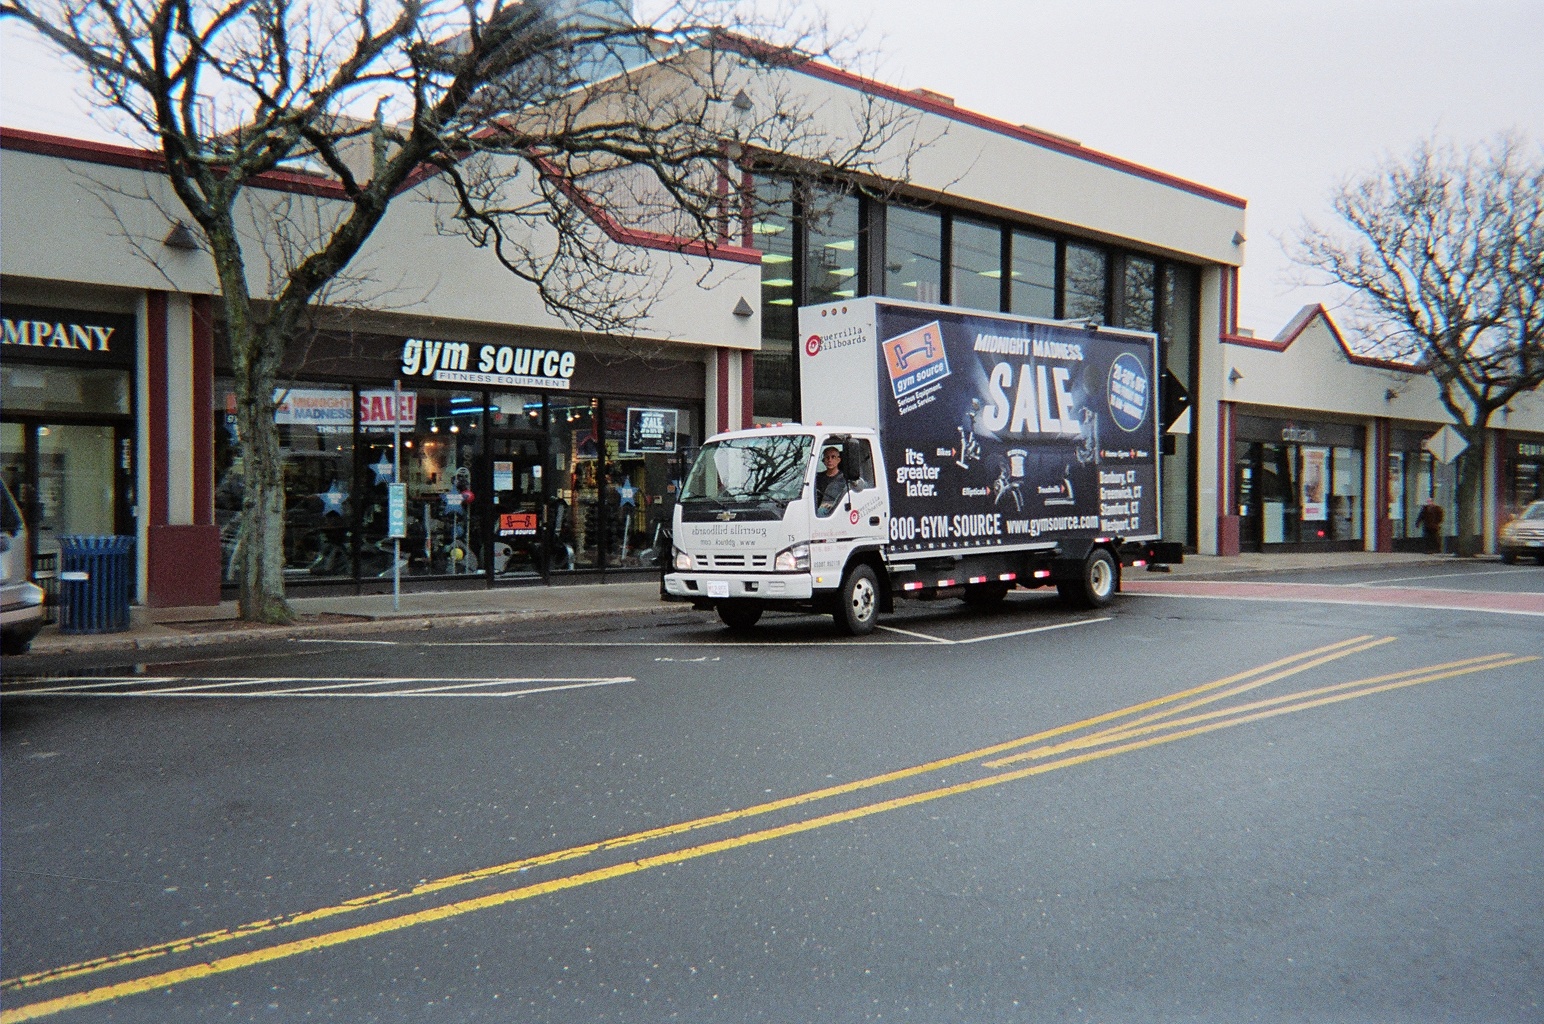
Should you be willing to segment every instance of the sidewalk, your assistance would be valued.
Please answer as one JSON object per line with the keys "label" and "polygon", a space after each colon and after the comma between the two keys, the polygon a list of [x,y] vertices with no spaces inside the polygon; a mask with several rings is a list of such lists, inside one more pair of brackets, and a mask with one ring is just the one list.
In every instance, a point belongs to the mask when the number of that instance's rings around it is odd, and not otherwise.
{"label": "sidewalk", "polygon": [[[649,576],[638,581],[403,593],[396,611],[390,595],[308,597],[291,595],[290,604],[300,619],[290,626],[262,626],[239,621],[234,600],[212,607],[134,609],[134,625],[128,631],[101,635],[65,635],[48,626],[34,641],[27,657],[174,648],[305,636],[352,635],[363,633],[596,616],[667,614],[688,611],[688,604],[660,601],[658,579]],[[1357,552],[1247,554],[1230,557],[1190,555],[1167,576],[1127,570],[1131,579],[1204,579],[1252,573],[1385,566],[1421,565],[1452,560],[1445,556]]]}

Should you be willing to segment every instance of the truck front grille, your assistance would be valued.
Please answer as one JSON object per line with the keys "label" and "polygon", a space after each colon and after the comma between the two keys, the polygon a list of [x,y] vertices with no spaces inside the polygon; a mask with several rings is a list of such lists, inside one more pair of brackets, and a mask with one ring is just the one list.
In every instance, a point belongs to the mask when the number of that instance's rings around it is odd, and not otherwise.
{"label": "truck front grille", "polygon": [[765,555],[725,554],[712,554],[711,559],[711,567],[717,569],[767,569],[771,563],[770,556]]}

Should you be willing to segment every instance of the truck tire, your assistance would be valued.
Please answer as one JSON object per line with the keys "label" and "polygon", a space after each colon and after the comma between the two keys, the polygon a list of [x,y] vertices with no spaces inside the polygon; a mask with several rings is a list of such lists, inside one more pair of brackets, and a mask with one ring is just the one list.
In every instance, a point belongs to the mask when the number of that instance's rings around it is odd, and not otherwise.
{"label": "truck tire", "polygon": [[763,608],[759,602],[746,600],[747,601],[727,601],[719,603],[715,609],[721,621],[732,631],[744,632],[753,628],[763,614]]}
{"label": "truck tire", "polygon": [[1096,548],[1087,556],[1078,579],[1057,581],[1058,591],[1063,600],[1073,607],[1086,610],[1100,608],[1109,604],[1118,589],[1119,577],[1119,567],[1108,551]]}
{"label": "truck tire", "polygon": [[978,584],[968,584],[961,599],[967,606],[980,608],[994,607],[1002,603],[1010,589],[1010,584],[1006,582],[990,582]]}
{"label": "truck tire", "polygon": [[878,616],[881,598],[876,574],[870,566],[860,563],[850,569],[841,586],[838,605],[833,614],[837,627],[848,635],[857,636],[865,635],[873,631]]}

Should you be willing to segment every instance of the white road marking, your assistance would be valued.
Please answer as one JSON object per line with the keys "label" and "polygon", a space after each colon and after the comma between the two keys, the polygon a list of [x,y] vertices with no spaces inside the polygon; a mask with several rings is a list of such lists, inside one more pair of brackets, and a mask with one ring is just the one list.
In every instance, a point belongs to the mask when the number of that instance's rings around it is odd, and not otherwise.
{"label": "white road marking", "polygon": [[947,644],[955,642],[947,639],[883,624],[878,624],[875,628],[933,642],[939,644]]}
{"label": "white road marking", "polygon": [[1352,584],[1349,586],[1374,589],[1396,583],[1425,580],[1453,578],[1466,578],[1492,575],[1524,573],[1531,573],[1537,570],[1524,567],[1472,572],[1459,572],[1383,579]]}
{"label": "white road marking", "polygon": [[[104,687],[130,684],[176,682],[173,678],[129,677],[105,681],[97,679],[74,686],[57,686],[13,691],[6,696],[151,697],[184,698],[210,697],[229,698],[318,697],[517,696],[637,682],[636,676],[607,677],[503,677],[453,680],[442,677],[369,678],[361,677],[321,684],[314,680],[290,677],[235,678],[207,681],[189,686],[163,686],[111,691]],[[251,690],[245,688],[272,683],[318,683],[273,690]],[[551,685],[512,690],[488,690],[493,687],[521,685],[546,682]],[[381,689],[390,686],[407,687],[403,689]],[[428,683],[444,683],[440,686],[424,686]],[[70,680],[50,680],[56,684]]]}
{"label": "white road marking", "polygon": [[[1469,612],[1489,614],[1506,614],[1544,617],[1544,612],[1522,609],[1489,608],[1448,603],[1378,601],[1351,596],[1343,597],[1301,597],[1288,594],[1253,596],[1219,594],[1133,593],[1126,596],[1142,598],[1183,599],[1320,604],[1339,604],[1395,610],[1412,608],[1456,612]],[[1343,587],[1348,595],[1354,594],[1356,587]],[[1473,592],[1457,591],[1446,591],[1458,595]]]}
{"label": "white road marking", "polygon": [[959,645],[977,643],[1026,635],[1079,626],[1111,621],[1113,617],[1109,616],[1104,616],[1037,627],[991,635],[960,640],[951,642]]}

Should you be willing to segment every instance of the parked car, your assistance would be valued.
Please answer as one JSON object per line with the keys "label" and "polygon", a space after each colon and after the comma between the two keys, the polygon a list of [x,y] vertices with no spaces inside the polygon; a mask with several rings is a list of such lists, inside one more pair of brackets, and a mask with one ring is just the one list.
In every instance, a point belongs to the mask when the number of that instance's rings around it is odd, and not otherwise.
{"label": "parked car", "polygon": [[25,653],[44,622],[44,591],[30,580],[29,548],[25,521],[9,489],[0,481],[3,494],[0,498],[0,565],[3,569],[3,583],[0,587],[0,653],[7,655]]}
{"label": "parked car", "polygon": [[1502,561],[1507,564],[1515,563],[1519,556],[1533,556],[1539,564],[1544,565],[1544,500],[1532,502],[1517,516],[1501,529],[1499,538]]}

